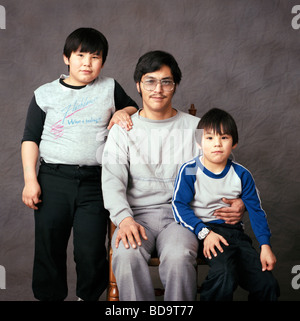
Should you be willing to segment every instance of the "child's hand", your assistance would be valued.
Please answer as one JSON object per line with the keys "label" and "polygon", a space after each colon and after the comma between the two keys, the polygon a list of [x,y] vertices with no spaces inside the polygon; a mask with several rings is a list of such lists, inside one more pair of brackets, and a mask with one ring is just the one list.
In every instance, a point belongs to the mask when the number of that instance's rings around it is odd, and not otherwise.
{"label": "child's hand", "polygon": [[217,251],[216,253],[215,246],[221,253],[223,252],[223,248],[222,248],[220,243],[222,242],[223,244],[227,246],[229,245],[225,238],[218,234],[212,231],[210,231],[208,235],[205,238],[203,244],[203,253],[205,257],[210,259],[212,258],[211,255],[212,254],[216,257],[217,255]]}
{"label": "child's hand", "polygon": [[260,258],[262,266],[262,271],[268,270],[269,271],[273,270],[274,267],[276,262],[276,258],[269,245],[265,244],[261,246],[261,251]]}
{"label": "child's hand", "polygon": [[112,118],[111,119],[107,128],[108,130],[111,129],[114,124],[117,124],[128,131],[132,129],[132,123],[130,115],[125,111],[123,110],[119,110],[114,113]]}
{"label": "child's hand", "polygon": [[36,182],[32,182],[25,184],[22,195],[22,199],[25,205],[32,209],[36,210],[38,209],[37,205],[43,201],[40,200],[41,190],[40,186],[37,181]]}

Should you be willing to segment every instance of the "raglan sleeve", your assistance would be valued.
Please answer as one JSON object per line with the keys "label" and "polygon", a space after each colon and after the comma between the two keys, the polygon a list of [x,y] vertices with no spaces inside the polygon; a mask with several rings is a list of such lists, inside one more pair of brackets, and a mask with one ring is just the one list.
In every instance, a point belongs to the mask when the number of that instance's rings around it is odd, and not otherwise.
{"label": "raglan sleeve", "polygon": [[132,106],[136,108],[136,109],[140,109],[139,108],[137,104],[131,97],[127,95],[125,91],[119,83],[115,80],[115,86],[114,95],[116,111],[124,108],[128,106]]}
{"label": "raglan sleeve", "polygon": [[242,192],[241,197],[249,214],[249,217],[252,229],[260,245],[266,244],[270,245],[270,241],[271,233],[268,224],[266,214],[261,206],[261,202],[258,189],[256,187],[255,182],[251,174],[247,169],[241,174],[242,188]]}
{"label": "raglan sleeve", "polygon": [[28,109],[27,114],[22,140],[22,144],[25,141],[34,141],[39,147],[44,126],[45,119],[46,115],[44,111],[39,107],[36,101],[35,96],[33,96]]}
{"label": "raglan sleeve", "polygon": [[190,202],[194,199],[195,193],[195,189],[194,184],[196,179],[195,170],[190,166],[184,163],[181,167],[175,181],[174,191],[172,199],[172,208],[174,217],[176,222],[187,228],[198,236],[198,234],[202,229],[206,227],[202,220],[196,216],[194,211],[190,205]]}

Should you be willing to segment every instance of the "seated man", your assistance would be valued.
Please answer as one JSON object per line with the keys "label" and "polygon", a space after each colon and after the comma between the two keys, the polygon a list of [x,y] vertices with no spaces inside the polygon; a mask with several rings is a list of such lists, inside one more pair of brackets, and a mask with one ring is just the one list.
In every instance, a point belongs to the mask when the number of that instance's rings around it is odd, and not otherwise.
{"label": "seated man", "polygon": [[[181,80],[181,72],[176,61],[172,55],[161,51],[154,51],[145,54],[138,61],[134,76],[138,91],[142,97],[143,107],[136,115],[132,117],[133,129],[128,132],[115,125],[110,131],[103,155],[103,171],[102,184],[105,207],[110,211],[110,218],[117,227],[112,240],[113,251],[112,264],[118,287],[120,300],[156,300],[148,265],[152,252],[156,249],[160,261],[159,272],[162,283],[165,289],[165,301],[195,300],[197,292],[196,259],[198,251],[198,241],[196,236],[175,222],[172,212],[171,202],[175,178],[182,162],[196,156],[198,151],[195,138],[195,132],[200,119],[172,108],[172,98]],[[235,223],[240,220],[244,209],[243,202],[239,199],[230,201],[231,206],[221,211],[220,215]]]}

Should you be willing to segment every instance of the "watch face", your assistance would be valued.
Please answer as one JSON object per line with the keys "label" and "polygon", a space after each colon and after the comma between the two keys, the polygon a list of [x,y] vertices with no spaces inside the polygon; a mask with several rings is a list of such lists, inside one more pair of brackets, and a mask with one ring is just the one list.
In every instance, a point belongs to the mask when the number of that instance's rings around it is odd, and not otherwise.
{"label": "watch face", "polygon": [[205,238],[208,234],[210,231],[208,228],[204,227],[198,234],[198,238],[201,240]]}

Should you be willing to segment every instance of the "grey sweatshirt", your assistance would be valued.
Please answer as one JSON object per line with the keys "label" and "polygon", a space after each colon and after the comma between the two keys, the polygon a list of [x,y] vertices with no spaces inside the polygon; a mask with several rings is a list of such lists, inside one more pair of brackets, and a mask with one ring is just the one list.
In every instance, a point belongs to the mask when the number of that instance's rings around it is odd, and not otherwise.
{"label": "grey sweatshirt", "polygon": [[105,208],[110,211],[110,218],[115,225],[119,225],[122,220],[129,216],[133,217],[135,212],[140,212],[148,208],[158,208],[167,207],[171,212],[171,204],[175,178],[180,168],[183,163],[199,154],[195,139],[195,132],[200,119],[178,110],[175,116],[165,120],[151,120],[140,116],[139,112],[132,116],[133,130],[127,131],[116,125],[111,129],[104,149],[102,161],[102,187]]}

